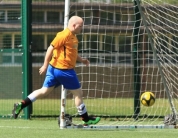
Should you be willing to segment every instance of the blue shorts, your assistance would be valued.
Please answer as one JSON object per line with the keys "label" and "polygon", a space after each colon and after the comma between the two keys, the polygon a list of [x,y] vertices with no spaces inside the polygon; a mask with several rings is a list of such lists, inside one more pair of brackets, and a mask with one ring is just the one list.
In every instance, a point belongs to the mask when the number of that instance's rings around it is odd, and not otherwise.
{"label": "blue shorts", "polygon": [[70,90],[79,89],[81,87],[75,71],[73,70],[75,69],[59,69],[55,68],[50,65],[49,64],[47,71],[45,79],[43,85],[43,87],[53,87],[51,86],[57,87],[61,85],[65,86],[63,87]]}

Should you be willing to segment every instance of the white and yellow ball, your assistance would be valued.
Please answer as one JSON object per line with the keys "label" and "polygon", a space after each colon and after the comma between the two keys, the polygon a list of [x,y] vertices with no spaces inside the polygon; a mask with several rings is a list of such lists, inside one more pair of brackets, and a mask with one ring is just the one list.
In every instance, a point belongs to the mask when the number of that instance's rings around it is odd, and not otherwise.
{"label": "white and yellow ball", "polygon": [[151,92],[145,92],[141,95],[140,100],[143,105],[148,107],[151,106],[155,103],[155,95]]}

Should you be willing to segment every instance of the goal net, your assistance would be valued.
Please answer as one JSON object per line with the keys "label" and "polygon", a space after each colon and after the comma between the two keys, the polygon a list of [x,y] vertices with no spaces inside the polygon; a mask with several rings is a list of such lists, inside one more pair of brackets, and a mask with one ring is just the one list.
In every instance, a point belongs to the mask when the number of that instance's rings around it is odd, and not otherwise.
{"label": "goal net", "polygon": [[[76,2],[70,2],[70,11],[69,18],[73,15],[77,15],[82,17],[84,21],[84,27],[82,33],[77,36],[79,40],[79,54],[83,57],[90,59],[90,66],[86,67],[79,63],[76,65],[76,71],[81,82],[83,93],[84,102],[90,115],[103,117],[99,124],[94,127],[101,126],[131,127],[156,127],[154,128],[164,127],[164,116],[171,114],[176,115],[178,90],[178,38],[177,23],[178,17],[176,0],[144,0],[140,1],[124,0],[79,0]],[[153,92],[157,100],[154,105],[150,107],[143,106],[140,102],[140,95],[147,90]],[[68,91],[67,94],[65,112],[73,116],[78,116],[72,94]]]}

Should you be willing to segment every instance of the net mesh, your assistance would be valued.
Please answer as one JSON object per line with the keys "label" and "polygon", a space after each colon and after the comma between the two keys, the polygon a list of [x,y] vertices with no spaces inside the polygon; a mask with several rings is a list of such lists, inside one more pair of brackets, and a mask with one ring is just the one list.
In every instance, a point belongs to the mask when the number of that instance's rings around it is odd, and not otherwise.
{"label": "net mesh", "polygon": [[[84,101],[88,110],[89,114],[93,114],[98,116],[113,117],[117,120],[109,124],[121,124],[119,125],[132,124],[163,124],[162,118],[166,115],[172,113],[172,108],[176,108],[177,79],[176,75],[177,69],[177,52],[176,37],[177,33],[176,26],[176,6],[169,2],[155,1],[142,1],[140,9],[141,9],[142,14],[140,15],[145,17],[141,19],[141,24],[138,30],[139,39],[135,42],[134,40],[136,36],[133,31],[136,23],[138,22],[135,17],[138,13],[134,13],[135,5],[130,1],[106,1],[91,1],[88,3],[79,3],[71,4],[69,16],[78,15],[84,19],[84,28],[82,34],[78,36],[80,42],[79,47],[81,47],[79,53],[81,56],[89,59],[91,63],[89,68],[78,64],[76,70],[81,81],[84,94]],[[147,90],[155,93],[156,101],[154,105],[150,107],[146,107],[137,103],[134,108],[134,101],[140,99],[134,99],[135,91],[137,82],[140,86],[140,95]],[[135,58],[134,49],[135,43],[137,44],[136,61],[140,63],[136,68],[134,65]],[[135,68],[140,71],[140,81],[135,82],[134,77],[139,72],[134,72]],[[69,106],[67,110],[68,113],[73,112],[77,115],[75,108],[74,102],[72,103],[73,109]],[[135,111],[140,107],[139,118],[137,122],[134,117]],[[99,124],[106,124],[106,122],[101,123]],[[169,102],[173,102],[172,106]],[[154,50],[156,54],[154,56]]]}

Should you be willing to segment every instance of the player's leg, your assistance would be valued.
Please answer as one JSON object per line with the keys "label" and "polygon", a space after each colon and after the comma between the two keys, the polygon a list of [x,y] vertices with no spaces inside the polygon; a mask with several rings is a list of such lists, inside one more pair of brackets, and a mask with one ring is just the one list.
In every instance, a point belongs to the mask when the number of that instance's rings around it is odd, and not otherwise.
{"label": "player's leg", "polygon": [[58,80],[64,87],[65,88],[68,90],[70,90],[70,92],[74,95],[75,99],[75,104],[78,110],[78,112],[81,117],[83,121],[83,124],[89,125],[90,124],[95,124],[99,122],[100,121],[100,117],[95,118],[93,117],[89,117],[87,111],[87,110],[83,101],[82,97],[83,95],[81,87],[79,81],[75,72],[73,69],[68,69],[70,70],[61,70],[57,71],[56,75],[58,79]]}
{"label": "player's leg", "polygon": [[100,121],[100,117],[95,117],[97,118],[93,117],[89,117],[87,111],[85,104],[83,102],[83,97],[82,99],[83,93],[80,87],[79,89],[78,89],[74,90],[70,90],[70,91],[74,96],[75,100],[75,104],[78,110],[78,112],[81,117],[83,121],[84,126],[85,125],[96,124]]}
{"label": "player's leg", "polygon": [[16,119],[18,116],[21,110],[29,105],[37,99],[47,95],[48,94],[56,87],[60,85],[61,85],[56,79],[55,75],[54,77],[54,72],[55,68],[53,68],[53,67],[49,65],[47,71],[46,76],[44,81],[43,86],[42,88],[34,91],[29,95],[28,96],[28,97],[21,102],[14,104],[14,108],[12,112],[13,112],[13,117]]}
{"label": "player's leg", "polygon": [[43,87],[40,89],[34,91],[29,95],[28,95],[26,99],[22,100],[22,102],[16,103],[14,104],[14,108],[12,112],[13,114],[13,118],[14,118],[16,119],[23,108],[27,107],[29,105],[33,103],[31,102],[33,102],[37,99],[47,95],[54,89],[54,86],[52,87],[47,88],[49,87]]}
{"label": "player's leg", "polygon": [[95,124],[99,122],[100,121],[100,117],[94,118],[89,117],[87,111],[87,110],[84,103],[83,104],[82,94],[83,96],[82,91],[80,87],[81,87],[79,81],[75,72],[74,69],[68,69],[64,70],[60,69],[54,69],[55,78],[57,78],[58,82],[63,85],[65,89],[70,90],[74,96],[75,98],[75,104],[78,110],[78,112],[82,119],[84,124],[88,125],[91,124]]}

